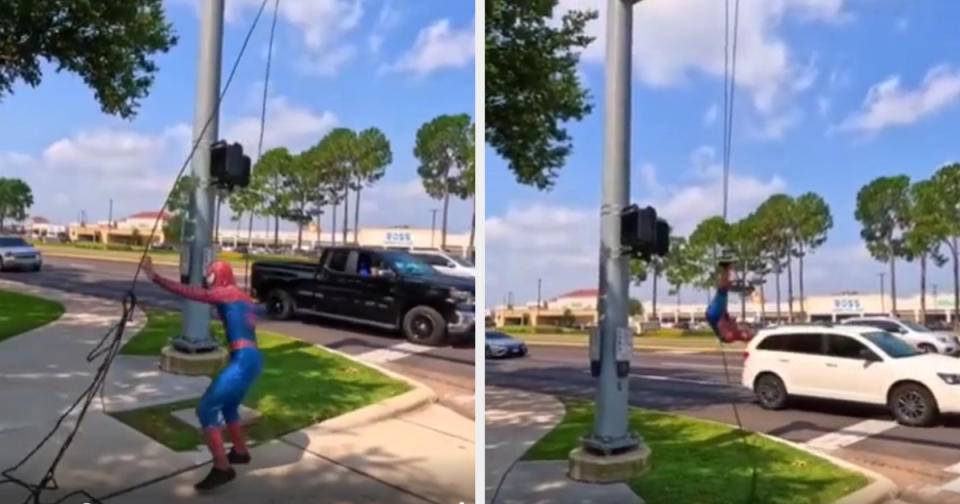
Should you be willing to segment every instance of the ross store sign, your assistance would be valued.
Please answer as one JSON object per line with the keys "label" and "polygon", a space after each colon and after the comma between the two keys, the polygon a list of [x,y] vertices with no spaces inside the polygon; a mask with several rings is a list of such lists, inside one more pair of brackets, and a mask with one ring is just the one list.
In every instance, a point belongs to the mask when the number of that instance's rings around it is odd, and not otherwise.
{"label": "ross store sign", "polygon": [[385,245],[400,245],[413,246],[412,234],[410,232],[392,231],[388,231],[385,236]]}
{"label": "ross store sign", "polygon": [[862,312],[860,301],[859,299],[836,299],[834,302],[834,312],[849,313],[858,313]]}

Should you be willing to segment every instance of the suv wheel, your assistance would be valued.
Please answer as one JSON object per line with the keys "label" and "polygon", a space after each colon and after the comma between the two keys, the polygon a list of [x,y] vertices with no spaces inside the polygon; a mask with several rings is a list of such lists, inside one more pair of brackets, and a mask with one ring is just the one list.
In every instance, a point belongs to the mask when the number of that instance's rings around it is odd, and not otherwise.
{"label": "suv wheel", "polygon": [[295,302],[291,295],[285,291],[280,289],[272,289],[267,296],[267,309],[272,318],[279,320],[289,320],[293,316],[295,308]]}
{"label": "suv wheel", "polygon": [[417,306],[408,311],[405,315],[402,322],[402,332],[409,342],[433,346],[437,346],[446,342],[446,322],[443,316],[436,310],[428,306]]}
{"label": "suv wheel", "polygon": [[788,395],[783,381],[776,374],[766,373],[757,378],[754,385],[754,391],[757,399],[764,409],[773,410],[782,409],[786,404],[788,399]]}
{"label": "suv wheel", "polygon": [[888,406],[895,420],[902,425],[919,427],[931,425],[939,415],[936,400],[927,388],[919,384],[913,383],[906,383],[895,387],[889,395]]}
{"label": "suv wheel", "polygon": [[936,347],[928,343],[922,343],[918,345],[918,350],[922,353],[938,353]]}

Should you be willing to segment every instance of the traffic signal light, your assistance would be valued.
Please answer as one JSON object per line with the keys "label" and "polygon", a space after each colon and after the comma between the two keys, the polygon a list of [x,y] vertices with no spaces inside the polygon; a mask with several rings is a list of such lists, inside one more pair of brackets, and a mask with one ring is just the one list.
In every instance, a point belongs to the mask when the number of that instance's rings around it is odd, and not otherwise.
{"label": "traffic signal light", "polygon": [[649,258],[654,255],[659,256],[666,256],[669,252],[670,226],[664,219],[658,218],[656,211],[653,207],[640,208],[636,205],[630,205],[621,213],[621,244],[631,255]]}
{"label": "traffic signal light", "polygon": [[251,163],[249,156],[244,155],[242,147],[239,143],[229,144],[221,140],[216,142],[211,146],[210,157],[211,162],[210,169],[211,179],[215,185],[231,190],[236,187],[247,187],[250,181]]}

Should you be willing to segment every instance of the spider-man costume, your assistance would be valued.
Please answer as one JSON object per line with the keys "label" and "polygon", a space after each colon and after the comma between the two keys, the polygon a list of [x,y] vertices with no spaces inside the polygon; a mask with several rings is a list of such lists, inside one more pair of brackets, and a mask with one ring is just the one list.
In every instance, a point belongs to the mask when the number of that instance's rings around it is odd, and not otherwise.
{"label": "spider-man costume", "polygon": [[[239,407],[246,394],[261,372],[262,364],[261,354],[257,347],[255,329],[257,314],[263,311],[236,284],[229,264],[224,261],[214,261],[207,270],[205,287],[185,285],[153,274],[152,280],[167,291],[195,301],[214,305],[223,324],[230,349],[230,362],[212,382],[202,397],[196,411],[214,461],[214,467],[206,478],[195,486],[199,490],[208,490],[228,482],[236,476],[231,464],[248,464],[251,458],[245,442],[239,414]],[[233,445],[229,454],[225,453],[220,420],[221,413],[226,423]]]}
{"label": "spider-man costume", "polygon": [[722,342],[729,343],[736,341],[749,341],[754,336],[751,332],[738,328],[736,322],[729,314],[727,310],[729,289],[731,285],[730,276],[730,265],[725,263],[718,282],[716,295],[706,310],[706,319],[713,331]]}

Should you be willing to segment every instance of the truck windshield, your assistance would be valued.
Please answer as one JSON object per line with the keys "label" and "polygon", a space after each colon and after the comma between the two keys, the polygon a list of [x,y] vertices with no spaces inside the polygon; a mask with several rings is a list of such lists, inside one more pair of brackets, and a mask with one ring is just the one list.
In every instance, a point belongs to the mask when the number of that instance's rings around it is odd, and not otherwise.
{"label": "truck windshield", "polygon": [[401,252],[386,252],[381,254],[381,256],[385,262],[399,273],[414,276],[428,276],[435,275],[436,271],[427,263],[407,253]]}
{"label": "truck windshield", "polygon": [[0,247],[24,247],[29,246],[27,242],[20,238],[10,237],[0,237]]}

